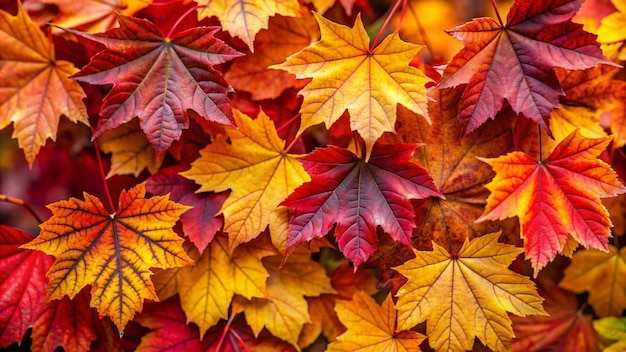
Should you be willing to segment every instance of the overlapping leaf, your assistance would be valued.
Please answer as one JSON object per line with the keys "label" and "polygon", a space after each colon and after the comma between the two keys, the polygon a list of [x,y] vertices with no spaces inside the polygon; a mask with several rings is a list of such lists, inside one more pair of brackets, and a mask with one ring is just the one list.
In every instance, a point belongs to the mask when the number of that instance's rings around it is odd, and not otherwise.
{"label": "overlapping leaf", "polygon": [[272,213],[285,198],[297,187],[310,179],[301,164],[295,159],[296,155],[287,154],[284,148],[284,141],[279,138],[272,122],[262,110],[255,121],[237,110],[233,112],[238,129],[227,127],[228,141],[225,136],[218,136],[214,142],[201,151],[201,157],[193,163],[191,169],[180,174],[193,180],[201,186],[199,191],[209,191],[220,192],[230,189],[231,193],[219,212],[224,214],[224,231],[229,234],[229,246],[231,251],[240,244],[256,238],[268,225]]}
{"label": "overlapping leaf", "polygon": [[419,46],[401,41],[397,32],[385,38],[376,48],[369,48],[370,43],[359,14],[353,28],[342,26],[315,14],[321,33],[321,40],[307,47],[288,58],[286,62],[271,67],[288,71],[298,78],[313,78],[312,82],[307,85],[301,92],[304,98],[301,112],[301,122],[299,134],[309,127],[323,122],[327,128],[338,120],[347,109],[350,113],[351,129],[359,132],[365,141],[368,158],[375,143],[384,132],[394,131],[397,105],[400,104],[428,119],[426,90],[424,86],[429,80],[421,71],[408,65],[421,48]]}
{"label": "overlapping leaf", "polygon": [[41,234],[23,247],[42,251],[55,257],[55,261],[47,274],[50,280],[47,290],[47,300],[60,299],[67,294],[72,299],[85,285],[91,285],[91,306],[97,309],[101,316],[109,316],[121,331],[137,311],[141,311],[144,299],[158,300],[151,278],[150,268],[166,268],[194,264],[181,247],[183,239],[171,230],[178,219],[188,208],[169,200],[167,196],[156,196],[146,200],[144,184],[139,184],[132,189],[121,193],[117,211],[112,214],[105,209],[100,200],[86,193],[84,201],[74,198],[48,205],[54,216],[41,225]]}
{"label": "overlapping leaf", "polygon": [[145,168],[152,174],[157,172],[162,163],[163,158],[158,157],[155,150],[145,136],[136,120],[133,120],[128,123],[103,133],[98,140],[99,145],[102,151],[106,153],[111,153],[111,167],[106,178],[116,175],[133,174],[136,178]]}
{"label": "overlapping leaf", "polygon": [[42,0],[41,3],[48,4],[58,7],[58,13],[54,16],[53,23],[61,27],[68,28],[76,28],[91,33],[103,32],[116,26],[117,24],[116,12],[128,16],[132,16],[138,11],[150,4],[153,0]]}
{"label": "overlapping leaf", "polygon": [[572,70],[588,68],[601,63],[610,63],[603,55],[593,35],[582,30],[582,25],[573,23],[571,19],[584,1],[581,0],[530,1],[516,0],[507,17],[507,24],[499,23],[490,18],[479,18],[449,31],[452,36],[464,42],[465,46],[446,67],[439,87],[444,88],[467,84],[460,102],[459,117],[464,127],[465,136],[501,111],[505,98],[515,112],[535,121],[545,130],[549,132],[549,116],[551,111],[559,106],[558,97],[564,94],[554,71],[554,66]]}
{"label": "overlapping leaf", "polygon": [[376,231],[377,226],[381,226],[392,238],[401,243],[410,246],[415,214],[409,199],[421,199],[429,197],[443,197],[426,171],[418,165],[408,161],[417,146],[408,144],[386,145],[379,144],[375,147],[368,163],[348,150],[332,146],[317,150],[301,159],[312,180],[299,188],[282,203],[296,212],[290,220],[288,246],[292,247],[304,242],[326,235],[336,223],[335,235],[341,251],[357,266],[367,260],[377,248],[378,241]]}
{"label": "overlapping leaf", "polygon": [[593,139],[581,137],[580,132],[575,130],[555,148],[552,154],[545,161],[538,161],[521,152],[515,152],[493,159],[481,159],[490,165],[497,174],[486,187],[492,192],[488,199],[484,214],[476,221],[499,220],[518,215],[526,255],[531,261],[536,274],[544,266],[563,250],[569,235],[588,248],[595,248],[607,251],[607,246],[611,223],[606,209],[600,201],[600,197],[609,197],[626,192],[626,189],[617,178],[617,174],[605,163],[597,158],[610,142],[610,137]]}
{"label": "overlapping leaf", "polygon": [[596,314],[601,317],[614,316],[621,316],[626,306],[626,284],[622,278],[626,275],[626,248],[618,249],[609,244],[609,253],[602,252],[597,250],[582,250],[575,253],[571,264],[565,270],[565,276],[558,285],[576,293],[589,292],[589,302],[593,307]]}
{"label": "overlapping leaf", "polygon": [[263,262],[270,275],[267,281],[267,294],[265,298],[253,298],[249,300],[238,299],[237,305],[243,308],[247,322],[257,337],[264,327],[273,335],[296,346],[304,323],[310,322],[307,302],[304,296],[315,297],[324,294],[330,294],[335,293],[323,268],[319,263],[312,261],[309,254],[298,254],[289,255],[283,266],[279,268],[282,258],[278,256],[264,258]]}
{"label": "overlapping leaf", "polygon": [[45,289],[46,285],[45,274],[52,264],[52,258],[40,252],[34,252],[18,248],[33,238],[25,232],[0,224],[0,347],[5,347],[16,342],[20,342],[28,329],[33,326],[45,311]]}
{"label": "overlapping leaf", "polygon": [[183,227],[184,235],[188,237],[198,249],[201,254],[223,226],[223,218],[216,216],[220,208],[228,196],[227,192],[219,193],[195,193],[197,186],[194,182],[184,178],[177,173],[185,169],[185,167],[177,166],[162,169],[147,180],[146,185],[147,190],[155,194],[164,195],[169,193],[172,200],[193,207],[179,218]]}
{"label": "overlapping leaf", "polygon": [[507,269],[510,264],[523,250],[513,246],[498,243],[499,233],[493,233],[466,242],[458,253],[450,253],[442,247],[433,242],[433,252],[414,250],[416,257],[397,267],[397,271],[406,277],[409,281],[397,292],[398,330],[407,330],[426,320],[426,332],[431,346],[437,351],[464,351],[472,349],[475,337],[492,350],[497,351],[510,350],[513,332],[507,312],[522,316],[545,314],[542,307],[542,298],[538,295],[534,285],[530,279]]}
{"label": "overlapping leaf", "polygon": [[338,337],[336,341],[329,344],[327,351],[338,352],[367,351],[393,351],[403,352],[419,350],[419,345],[426,337],[414,331],[396,331],[396,311],[391,296],[387,296],[380,307],[373,298],[361,291],[357,291],[351,301],[338,301],[335,309],[341,322],[349,329]]}
{"label": "overlapping leaf", "polygon": [[552,351],[579,351],[598,352],[597,340],[591,324],[593,316],[588,314],[583,314],[576,296],[558,288],[553,281],[539,280],[539,294],[545,299],[544,306],[547,316],[531,316],[525,317],[511,316],[515,338],[513,342],[513,350],[529,352]]}
{"label": "overlapping leaf", "polygon": [[230,102],[227,95],[230,88],[220,72],[212,67],[241,55],[213,35],[219,28],[197,27],[182,32],[166,39],[155,25],[146,20],[118,15],[120,27],[98,35],[91,35],[75,31],[69,31],[105,45],[106,49],[93,57],[88,65],[75,75],[75,79],[93,84],[113,84],[113,88],[105,97],[100,113],[100,120],[94,137],[138,117],[142,129],[157,152],[162,154],[174,141],[179,139],[183,129],[189,128],[189,118],[187,110],[191,109],[206,119],[227,125],[232,125]]}
{"label": "overlapping leaf", "polygon": [[602,21],[598,30],[598,41],[601,45],[604,53],[610,60],[626,60],[626,31],[624,31],[626,24],[626,1],[622,0],[611,0],[617,11],[602,19]]}
{"label": "overlapping leaf", "polygon": [[222,28],[227,31],[233,36],[241,39],[254,51],[253,45],[256,34],[262,29],[267,29],[269,17],[279,14],[285,16],[296,16],[304,12],[298,0],[274,0],[270,1],[260,0],[194,0],[198,5],[205,6],[199,10],[199,19],[207,17],[216,16],[220,21]]}
{"label": "overlapping leaf", "polygon": [[56,139],[60,116],[63,115],[73,122],[88,123],[86,109],[82,100],[85,96],[82,88],[68,77],[78,71],[70,62],[55,59],[53,45],[30,18],[20,3],[15,17],[0,9],[0,78],[0,130],[13,123],[13,137],[18,139],[19,146],[23,149],[27,161],[31,166],[40,150],[48,138]]}
{"label": "overlapping leaf", "polygon": [[618,352],[626,350],[626,317],[608,317],[606,318],[600,319],[593,322],[593,326],[603,340],[608,341],[607,347],[602,352]]}

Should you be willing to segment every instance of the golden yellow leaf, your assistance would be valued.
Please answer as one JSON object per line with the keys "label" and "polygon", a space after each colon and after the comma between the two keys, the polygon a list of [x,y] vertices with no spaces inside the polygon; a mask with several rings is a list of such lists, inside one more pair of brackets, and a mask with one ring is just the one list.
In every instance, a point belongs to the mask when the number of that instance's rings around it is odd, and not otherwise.
{"label": "golden yellow leaf", "polygon": [[114,129],[104,132],[98,139],[99,146],[104,153],[112,153],[111,160],[111,166],[106,178],[116,175],[133,174],[136,178],[145,168],[152,174],[156,173],[164,160],[158,157],[155,150],[140,127],[138,119],[134,119],[128,123]]}
{"label": "golden yellow leaf", "polygon": [[619,250],[614,245],[609,245],[609,253],[593,249],[583,250],[576,252],[573,257],[572,262],[565,270],[565,275],[558,285],[575,293],[581,293],[589,290],[589,302],[597,315],[601,317],[616,316],[621,316],[626,306],[626,283],[624,279],[626,275],[626,247]]}
{"label": "golden yellow leaf", "polygon": [[370,41],[359,14],[353,28],[337,24],[315,13],[321,32],[321,40],[292,55],[284,63],[270,66],[270,68],[282,69],[296,75],[297,78],[314,78],[301,92],[304,98],[301,110],[301,124],[299,134],[309,127],[322,123],[329,128],[347,109],[350,114],[351,129],[358,131],[366,143],[368,160],[374,144],[383,133],[394,131],[397,105],[400,104],[428,119],[426,90],[424,86],[430,80],[419,70],[410,66],[410,62],[422,47],[402,41],[397,32],[385,38],[377,47],[370,49]]}
{"label": "golden yellow leaf", "polygon": [[310,322],[307,302],[303,296],[314,297],[327,293],[335,293],[322,266],[311,259],[309,254],[293,254],[288,257],[283,267],[279,268],[282,259],[281,255],[264,258],[263,262],[270,275],[267,281],[267,298],[253,298],[249,300],[238,300],[237,304],[243,307],[247,322],[257,337],[264,327],[272,334],[296,346],[304,323]]}
{"label": "golden yellow leaf", "polygon": [[626,60],[626,48],[625,44],[626,40],[626,31],[623,29],[626,28],[626,1],[622,0],[612,0],[613,5],[616,7],[617,11],[603,18],[597,32],[598,36],[597,40],[601,45],[604,55],[611,60]]}
{"label": "golden yellow leaf", "polygon": [[47,300],[60,299],[67,294],[72,299],[85,285],[91,285],[91,306],[97,309],[101,316],[109,316],[121,332],[136,312],[142,310],[144,299],[158,300],[152,281],[150,268],[166,268],[194,264],[182,247],[183,239],[171,230],[178,219],[189,207],[170,201],[168,196],[157,196],[145,199],[145,186],[142,182],[130,190],[121,192],[117,211],[111,214],[104,207],[99,199],[84,192],[85,201],[73,198],[48,205],[54,215],[41,225],[41,234],[22,248],[40,250],[56,258],[47,275],[50,280],[47,291]]}
{"label": "golden yellow leaf", "polygon": [[433,251],[414,251],[416,257],[397,267],[396,270],[407,278],[408,282],[401,287],[397,294],[398,329],[407,330],[426,320],[426,332],[431,346],[437,351],[462,351],[471,350],[476,336],[489,348],[496,351],[511,351],[511,340],[514,335],[507,312],[522,316],[546,314],[542,307],[543,300],[538,294],[534,284],[530,279],[507,269],[510,264],[524,249],[498,243],[499,233],[493,233],[465,242],[458,253],[450,253],[442,247],[433,242]]}
{"label": "golden yellow leaf", "polygon": [[385,351],[394,352],[419,351],[419,345],[426,337],[414,331],[403,331],[399,333],[396,330],[396,310],[390,295],[383,302],[380,307],[373,298],[361,291],[356,291],[351,301],[338,300],[335,307],[340,321],[347,327],[347,331],[338,337],[336,341],[328,345],[327,352],[350,352],[355,351],[372,352]]}
{"label": "golden yellow leaf", "polygon": [[64,115],[73,122],[89,124],[86,109],[82,99],[86,96],[78,83],[68,78],[79,71],[69,62],[55,59],[53,44],[30,18],[19,2],[17,16],[12,16],[0,9],[0,129],[5,128],[12,121],[14,129],[13,137],[18,139],[18,145],[23,149],[27,162],[32,165],[40,149],[48,138],[56,139],[60,115]]}
{"label": "golden yellow leaf", "polygon": [[241,38],[249,47],[251,51],[254,51],[254,40],[257,33],[262,29],[267,29],[269,18],[277,14],[285,16],[298,16],[304,12],[298,0],[274,0],[270,1],[260,0],[193,0],[200,5],[204,5],[205,7],[199,10],[198,17],[199,20],[207,17],[216,16],[219,20],[223,30],[228,31],[232,36]]}
{"label": "golden yellow leaf", "polygon": [[236,124],[240,128],[225,127],[230,142],[223,136],[217,136],[216,140],[200,152],[200,158],[193,162],[190,170],[180,173],[185,177],[193,180],[201,186],[198,192],[207,191],[221,192],[230,189],[231,193],[219,212],[224,214],[224,231],[229,234],[229,246],[231,251],[240,244],[254,239],[267,227],[272,213],[285,198],[296,188],[311,179],[297,159],[297,155],[287,154],[284,150],[284,141],[279,138],[272,122],[262,110],[256,120],[234,109],[233,114]]}
{"label": "golden yellow leaf", "polygon": [[178,272],[181,277],[178,282],[181,305],[189,321],[196,323],[200,327],[200,337],[211,327],[217,324],[219,319],[228,319],[228,312],[234,293],[238,294],[249,299],[266,296],[266,280],[269,275],[260,259],[253,255],[248,251],[236,250],[230,258],[225,237],[217,236],[210,244],[198,260],[195,267],[182,269]]}

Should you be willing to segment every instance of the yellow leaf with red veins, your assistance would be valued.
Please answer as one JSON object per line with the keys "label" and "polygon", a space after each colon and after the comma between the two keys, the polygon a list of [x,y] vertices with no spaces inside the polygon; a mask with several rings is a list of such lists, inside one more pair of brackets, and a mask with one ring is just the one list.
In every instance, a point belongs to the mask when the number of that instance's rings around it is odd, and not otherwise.
{"label": "yellow leaf with red veins", "polygon": [[254,53],[235,59],[224,77],[236,90],[250,92],[252,100],[275,99],[287,88],[300,84],[292,74],[279,70],[269,69],[268,66],[282,62],[290,55],[300,50],[319,38],[319,29],[312,15],[298,18],[277,16],[270,19],[268,30],[263,30],[258,34],[254,44],[255,49]]}
{"label": "yellow leaf with red veins", "polygon": [[56,139],[60,116],[63,115],[73,122],[89,124],[86,109],[82,99],[86,97],[79,83],[67,78],[79,71],[69,62],[55,59],[54,48],[51,42],[31,19],[18,1],[18,11],[15,17],[0,9],[0,78],[0,130],[13,123],[13,137],[18,139],[18,145],[23,149],[27,162],[32,165],[40,149],[48,138]]}
{"label": "yellow leaf with red veins", "polygon": [[337,24],[315,13],[321,32],[321,40],[305,48],[288,58],[286,62],[270,67],[287,71],[299,78],[313,78],[300,93],[304,98],[301,110],[301,124],[298,135],[311,126],[322,123],[329,127],[342,116],[345,111],[349,110],[351,129],[359,132],[366,144],[368,160],[374,144],[383,133],[395,131],[396,112],[398,103],[428,119],[427,106],[428,99],[424,85],[430,81],[421,71],[408,65],[420,50],[420,46],[402,41],[397,33],[393,33],[383,40],[377,47],[370,49],[370,41],[359,14],[353,28]]}
{"label": "yellow leaf with red veins", "polygon": [[228,139],[222,135],[217,136],[216,140],[202,150],[200,158],[193,162],[191,169],[180,174],[185,177],[193,180],[201,186],[199,192],[208,191],[219,192],[231,189],[230,194],[219,212],[224,214],[224,231],[229,234],[229,245],[231,253],[239,244],[253,240],[268,226],[272,213],[285,198],[299,186],[311,179],[297,159],[297,155],[289,154],[284,150],[285,142],[278,137],[273,123],[265,113],[261,111],[255,120],[234,109],[233,115],[238,128],[225,127]]}
{"label": "yellow leaf with red veins", "polygon": [[507,268],[524,249],[498,243],[499,233],[493,233],[465,242],[458,253],[450,252],[433,242],[433,251],[413,251],[416,257],[395,268],[401,274],[409,280],[397,292],[398,329],[407,330],[426,320],[426,332],[431,346],[437,351],[464,351],[472,349],[475,337],[492,350],[499,351],[507,351],[511,349],[511,340],[514,335],[507,312],[521,316],[546,314],[542,307],[543,300],[538,294],[534,284],[529,278],[518,274]]}
{"label": "yellow leaf with red veins", "polygon": [[197,266],[179,269],[178,290],[182,308],[189,322],[195,322],[200,329],[200,336],[204,335],[207,330],[218,323],[220,319],[227,319],[232,298],[235,293],[247,298],[266,296],[266,280],[269,275],[261,260],[248,251],[236,250],[231,257],[228,250],[227,239],[219,235],[210,244],[197,261]]}
{"label": "yellow leaf with red veins", "polygon": [[158,157],[154,148],[148,140],[145,134],[142,130],[137,119],[133,119],[128,123],[114,129],[102,133],[98,139],[98,144],[103,152],[112,154],[111,159],[111,166],[106,178],[117,175],[133,174],[136,178],[145,168],[152,174],[156,173],[163,162],[163,158]]}
{"label": "yellow leaf with red veins", "polygon": [[594,308],[594,312],[600,317],[621,316],[626,308],[626,283],[624,279],[626,275],[626,247],[618,250],[613,245],[609,245],[609,253],[602,252],[597,250],[582,250],[575,253],[571,263],[565,270],[565,275],[558,285],[575,293],[582,293],[589,290],[589,304]]}
{"label": "yellow leaf with red veins", "polygon": [[198,10],[198,20],[212,16],[216,16],[219,20],[223,29],[229,32],[233,37],[237,37],[244,41],[253,52],[254,50],[254,41],[257,34],[260,30],[268,28],[269,18],[277,14],[285,16],[298,16],[304,14],[304,10],[298,0],[273,0],[269,1],[263,0],[194,0],[197,4],[205,7]]}
{"label": "yellow leaf with red veins", "polygon": [[587,248],[595,248],[607,251],[608,238],[611,225],[608,212],[601,202],[599,198],[615,196],[626,191],[611,167],[598,158],[610,142],[611,137],[598,138],[594,139],[582,137],[579,130],[575,130],[557,146],[549,157],[542,161],[535,160],[525,153],[515,152],[492,159],[481,159],[490,165],[497,174],[486,186],[491,192],[483,215],[475,221],[500,220],[515,216],[519,218],[521,236],[524,240],[524,246],[527,258],[531,260],[535,274],[559,253],[563,251],[569,235]]}
{"label": "yellow leaf with red veins", "polygon": [[414,331],[396,331],[396,311],[391,296],[387,296],[380,307],[373,298],[361,291],[356,291],[351,301],[338,300],[335,307],[339,320],[347,327],[347,331],[338,337],[336,341],[329,344],[327,351],[334,352],[369,351],[373,352],[380,351],[398,352],[419,351],[419,345],[426,337]]}
{"label": "yellow leaf with red veins", "polygon": [[273,335],[296,346],[304,323],[310,322],[307,302],[304,296],[313,297],[335,292],[330,283],[330,279],[326,275],[323,267],[318,263],[313,261],[309,254],[291,254],[282,267],[280,267],[282,256],[276,256],[268,257],[263,259],[264,264],[270,276],[267,280],[267,296],[263,298],[253,298],[249,300],[238,299],[236,304],[244,309],[247,322],[257,337],[264,327]]}
{"label": "yellow leaf with red veins", "polygon": [[22,248],[40,250],[55,257],[55,261],[47,274],[49,281],[47,292],[47,300],[61,299],[65,294],[72,298],[87,285],[91,285],[91,306],[97,309],[101,316],[109,316],[121,332],[137,311],[142,311],[144,299],[158,300],[152,280],[150,268],[167,268],[194,264],[182,247],[183,240],[172,229],[179,218],[189,207],[170,201],[168,196],[157,196],[145,199],[145,187],[143,183],[121,193],[117,211],[109,213],[98,198],[84,193],[85,201],[74,198],[47,205],[54,215],[42,224],[40,235]]}

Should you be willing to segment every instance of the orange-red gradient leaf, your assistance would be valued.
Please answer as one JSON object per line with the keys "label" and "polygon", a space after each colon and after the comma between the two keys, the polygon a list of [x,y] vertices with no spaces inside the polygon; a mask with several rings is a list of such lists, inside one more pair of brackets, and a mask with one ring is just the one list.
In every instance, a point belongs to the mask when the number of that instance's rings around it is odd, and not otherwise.
{"label": "orange-red gradient leaf", "polygon": [[41,234],[23,247],[42,251],[55,257],[55,262],[47,274],[50,280],[47,291],[47,300],[59,299],[66,295],[72,298],[86,285],[91,285],[91,306],[97,309],[101,316],[109,316],[121,332],[137,311],[141,311],[144,299],[158,300],[151,278],[150,268],[167,268],[194,264],[182,248],[183,239],[172,231],[172,227],[189,207],[170,201],[168,196],[157,196],[146,199],[144,184],[139,184],[130,190],[121,192],[117,211],[109,213],[98,199],[84,192],[85,201],[73,198],[48,205],[54,215],[41,225]]}
{"label": "orange-red gradient leaf", "polygon": [[53,45],[30,18],[22,6],[18,5],[17,16],[12,16],[0,9],[0,130],[12,123],[14,128],[13,137],[18,139],[19,146],[23,149],[27,162],[32,165],[40,149],[48,138],[56,139],[60,115],[64,115],[73,122],[88,123],[86,109],[82,99],[86,96],[78,83],[68,78],[78,71],[70,62],[55,59]]}
{"label": "orange-red gradient leaf", "polygon": [[583,31],[582,25],[573,23],[571,19],[585,0],[570,0],[536,1],[516,0],[507,17],[506,25],[489,18],[478,18],[448,32],[466,45],[452,60],[446,68],[439,88],[453,87],[463,84],[467,85],[461,99],[459,109],[465,136],[501,111],[505,98],[515,112],[535,121],[546,131],[550,131],[548,121],[551,111],[559,106],[559,96],[564,94],[554,71],[554,67],[576,70],[592,67],[600,63],[611,63],[603,55],[594,35]]}
{"label": "orange-red gradient leaf", "polygon": [[608,251],[607,245],[611,224],[608,212],[599,199],[614,196],[626,192],[625,188],[609,165],[597,158],[605,150],[611,139],[610,137],[592,139],[581,137],[579,130],[575,130],[557,146],[549,157],[543,161],[538,161],[521,152],[514,152],[494,159],[481,159],[492,167],[496,173],[494,179],[486,186],[491,192],[483,215],[475,221],[498,220],[518,216],[526,255],[531,261],[536,275],[538,271],[563,250],[569,234],[587,248],[593,248]]}

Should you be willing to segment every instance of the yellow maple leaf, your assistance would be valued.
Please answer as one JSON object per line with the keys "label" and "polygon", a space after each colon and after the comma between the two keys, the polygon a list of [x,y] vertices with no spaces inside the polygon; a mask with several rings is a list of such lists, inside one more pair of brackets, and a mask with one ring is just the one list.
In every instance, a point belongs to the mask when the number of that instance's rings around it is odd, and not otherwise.
{"label": "yellow maple leaf", "polygon": [[597,32],[598,36],[597,40],[600,44],[603,52],[606,57],[611,60],[626,60],[626,31],[623,30],[626,28],[626,0],[611,0],[617,11],[603,18]]}
{"label": "yellow maple leaf", "polygon": [[294,74],[298,78],[313,78],[300,93],[304,98],[301,110],[301,125],[298,135],[309,127],[323,122],[327,128],[338,120],[347,108],[350,114],[351,129],[358,131],[366,143],[368,159],[374,144],[384,132],[393,132],[395,127],[397,105],[401,104],[410,110],[423,116],[428,120],[427,107],[428,99],[424,85],[430,80],[419,70],[408,65],[422,47],[400,40],[399,33],[393,33],[382,41],[377,47],[370,49],[370,41],[359,14],[352,29],[325,19],[321,15],[315,14],[321,33],[321,40],[305,48],[288,58],[284,63],[270,66],[270,68],[282,69]]}
{"label": "yellow maple leaf", "polygon": [[361,291],[356,291],[351,301],[338,300],[335,307],[340,321],[347,327],[347,331],[338,337],[336,341],[329,344],[327,351],[332,352],[370,351],[375,352],[379,351],[402,352],[419,350],[419,345],[426,337],[414,331],[396,331],[396,311],[391,296],[387,296],[380,307],[373,298]]}
{"label": "yellow maple leaf", "polygon": [[47,290],[47,301],[63,298],[66,294],[72,299],[85,285],[91,285],[91,306],[97,309],[101,316],[109,316],[121,332],[136,312],[142,310],[144,298],[159,301],[150,278],[150,268],[167,268],[193,264],[181,246],[184,240],[171,230],[177,220],[189,207],[170,201],[168,196],[157,196],[145,199],[145,186],[142,182],[130,190],[121,192],[117,211],[111,215],[97,198],[84,192],[85,201],[73,198],[48,205],[54,216],[42,224],[40,235],[22,247],[27,249],[40,250],[56,258],[47,275],[50,280]]}
{"label": "yellow maple leaf", "polygon": [[224,214],[224,231],[229,234],[229,246],[231,251],[240,244],[256,238],[268,225],[272,213],[285,198],[296,188],[311,179],[297,159],[297,155],[287,154],[284,148],[284,141],[278,137],[273,123],[262,110],[255,121],[239,111],[233,110],[233,117],[239,129],[225,126],[230,142],[222,135],[218,135],[215,141],[200,152],[200,158],[193,162],[191,169],[180,174],[185,177],[193,180],[201,186],[198,192],[209,191],[220,192],[230,189],[231,193],[219,212]]}
{"label": "yellow maple leaf", "polygon": [[102,151],[106,153],[112,153],[110,169],[106,177],[108,178],[115,175],[133,174],[137,178],[145,167],[152,174],[156,173],[163,162],[163,158],[158,157],[155,150],[140,127],[138,119],[133,119],[132,121],[114,129],[103,132],[98,139],[98,143]]}
{"label": "yellow maple leaf", "polygon": [[543,300],[538,294],[534,284],[529,278],[515,273],[507,269],[511,263],[524,249],[498,243],[499,233],[493,233],[465,242],[458,253],[450,253],[442,247],[433,242],[433,251],[414,251],[416,257],[394,269],[409,279],[397,292],[398,329],[407,330],[421,322],[426,321],[426,330],[431,346],[437,351],[462,351],[471,350],[476,336],[489,348],[496,351],[507,351],[511,349],[511,340],[514,335],[507,312],[522,316],[546,314],[542,307]]}
{"label": "yellow maple leaf", "polygon": [[609,254],[595,249],[581,250],[575,253],[571,263],[565,270],[565,275],[558,285],[575,293],[581,293],[589,290],[589,302],[597,315],[601,317],[616,316],[621,316],[626,306],[626,283],[623,278],[626,277],[626,247],[619,250],[613,245],[609,245]]}
{"label": "yellow maple leaf", "polygon": [[243,251],[241,246],[230,257],[226,238],[218,236],[211,243],[199,258],[195,267],[186,267],[178,270],[178,290],[182,307],[189,321],[196,323],[200,327],[200,337],[211,327],[217,324],[219,319],[228,319],[228,312],[234,293],[238,294],[249,299],[266,296],[266,280],[269,275],[261,260],[249,251]]}
{"label": "yellow maple leaf", "polygon": [[0,78],[0,129],[4,128],[12,121],[14,125],[13,137],[18,139],[19,146],[23,149],[28,163],[32,165],[40,149],[49,137],[55,141],[61,114],[65,115],[70,121],[88,124],[87,112],[82,100],[86,96],[78,83],[68,78],[79,71],[69,62],[55,59],[53,45],[26,12],[19,1],[16,17],[0,9]]}
{"label": "yellow maple leaf", "polygon": [[260,0],[193,0],[199,5],[206,6],[198,11],[198,20],[212,16],[216,16],[219,20],[223,29],[229,32],[232,36],[241,38],[248,46],[254,53],[254,40],[257,33],[262,29],[267,29],[269,18],[277,14],[285,16],[297,16],[303,13],[303,9],[298,0],[274,0],[270,1]]}
{"label": "yellow maple leaf", "polygon": [[310,322],[307,302],[303,296],[314,297],[322,294],[335,293],[323,268],[319,263],[313,261],[309,254],[301,254],[297,253],[289,256],[284,265],[280,267],[282,256],[273,256],[262,259],[270,276],[267,280],[267,296],[263,298],[252,298],[251,300],[237,299],[234,310],[243,309],[247,321],[256,337],[264,327],[272,334],[297,347],[299,336],[304,323]]}

